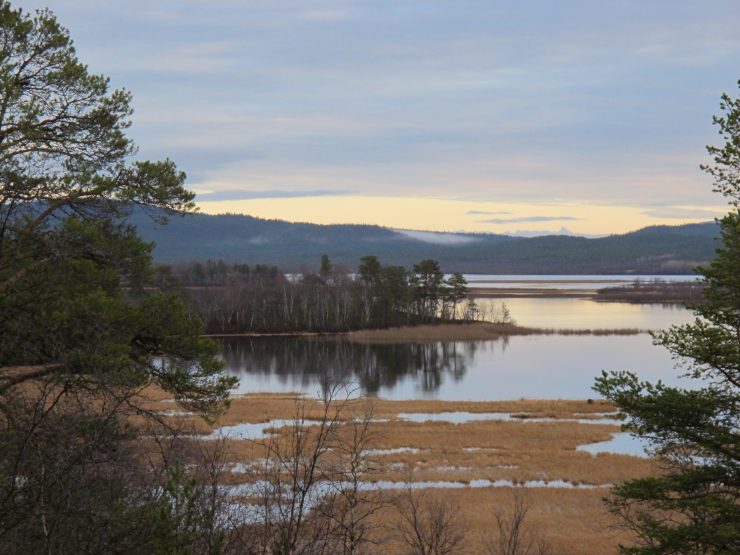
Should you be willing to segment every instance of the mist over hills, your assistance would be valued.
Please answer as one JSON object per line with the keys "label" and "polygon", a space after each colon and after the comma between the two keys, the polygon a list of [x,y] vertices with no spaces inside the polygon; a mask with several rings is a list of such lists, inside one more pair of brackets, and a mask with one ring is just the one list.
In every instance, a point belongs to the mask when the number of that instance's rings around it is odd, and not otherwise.
{"label": "mist over hills", "polygon": [[361,256],[376,254],[384,265],[401,265],[411,269],[412,264],[426,258],[438,259],[444,272],[506,274],[673,274],[692,273],[692,268],[712,260],[717,247],[718,225],[714,222],[673,226],[651,226],[629,233],[598,238],[558,235],[527,238],[493,234],[469,233],[449,233],[392,229],[371,225],[293,223],[232,214],[173,217],[167,226],[157,226],[144,213],[136,212],[129,218],[145,241],[155,241],[154,258],[159,263],[214,259],[244,263],[277,265],[287,270],[299,268],[302,264],[316,269],[322,254],[327,254],[333,262],[355,268]]}
{"label": "mist over hills", "polygon": [[515,232],[504,232],[503,235],[506,235],[520,237],[534,237],[550,235],[562,235],[577,236],[591,238],[598,238],[607,236],[607,234],[585,234],[572,232],[565,227],[561,227],[559,231],[526,230],[518,230]]}

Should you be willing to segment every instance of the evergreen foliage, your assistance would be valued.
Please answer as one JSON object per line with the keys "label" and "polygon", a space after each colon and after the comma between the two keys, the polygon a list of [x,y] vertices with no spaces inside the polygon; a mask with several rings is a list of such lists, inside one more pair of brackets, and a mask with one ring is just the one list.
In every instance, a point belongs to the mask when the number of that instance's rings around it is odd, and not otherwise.
{"label": "evergreen foliage", "polygon": [[[152,289],[151,250],[122,219],[132,205],[155,211],[160,222],[166,221],[168,213],[192,211],[194,195],[183,188],[184,176],[170,161],[125,163],[136,150],[123,131],[129,126],[130,93],[110,90],[107,77],[89,74],[86,67],[78,61],[68,33],[47,9],[30,16],[4,2],[0,3],[0,32],[3,50],[0,65],[0,231],[0,395],[31,377],[53,376],[65,383],[76,383],[85,375],[100,386],[141,386],[152,380],[198,410],[217,411],[228,390],[229,380],[221,379],[216,344],[201,338],[202,324],[188,319],[178,298]],[[24,365],[44,366],[31,375],[9,374],[3,367]],[[152,357],[166,357],[166,364],[154,363]]]}
{"label": "evergreen foliage", "polygon": [[209,418],[220,414],[235,379],[223,377],[218,344],[202,337],[203,323],[189,317],[167,274],[151,268],[152,245],[142,242],[125,220],[133,207],[165,224],[169,215],[193,212],[193,194],[184,188],[185,175],[171,162],[126,162],[137,150],[124,133],[129,125],[131,95],[125,91],[110,91],[107,77],[91,74],[77,58],[69,34],[47,9],[29,15],[0,0],[0,320],[0,553],[153,553],[151,508],[159,506],[157,492],[165,491],[144,459],[140,427],[158,422],[139,393],[153,385],[171,393],[180,404]]}
{"label": "evergreen foliage", "polygon": [[635,546],[621,546],[622,553],[647,555],[668,554],[728,554],[740,552],[740,214],[737,207],[740,200],[740,125],[740,102],[724,95],[722,106],[727,115],[714,120],[727,144],[722,148],[709,147],[717,165],[707,169],[716,179],[716,190],[729,197],[733,210],[721,220],[722,247],[717,250],[717,257],[708,267],[699,269],[705,283],[705,304],[692,306],[697,318],[694,323],[667,330],[655,335],[655,343],[666,348],[687,367],[689,379],[700,380],[691,388],[676,388],[641,382],[636,375],[626,372],[605,374],[597,380],[595,389],[605,397],[613,401],[629,419],[624,428],[649,441],[659,471],[657,476],[630,481],[613,489],[609,508],[635,536]]}
{"label": "evergreen foliage", "polygon": [[[186,309],[206,322],[208,331],[214,333],[259,332],[263,333],[299,331],[330,332],[444,321],[485,319],[487,314],[480,313],[471,298],[462,311],[458,310],[469,293],[466,279],[459,272],[445,279],[437,261],[428,259],[414,265],[412,273],[400,266],[383,266],[376,255],[362,256],[357,272],[353,275],[345,266],[335,266],[325,254],[321,261],[321,269],[317,275],[306,268],[299,274],[282,274],[277,268],[264,265],[229,264],[221,260],[160,267],[161,274],[178,278],[189,287],[182,292]],[[504,316],[500,323],[510,323],[510,318]]]}
{"label": "evergreen foliage", "polygon": [[487,274],[689,274],[697,264],[709,263],[713,257],[719,230],[714,222],[676,226],[653,226],[625,234],[592,239],[566,236],[523,238],[491,234],[464,234],[469,242],[452,246],[424,242],[386,228],[368,225],[322,225],[261,219],[246,215],[228,214],[213,215],[197,214],[190,218],[173,219],[168,226],[157,226],[144,214],[135,211],[129,220],[145,240],[156,242],[155,260],[160,263],[181,263],[193,260],[222,259],[228,262],[260,263],[279,266],[287,270],[297,269],[306,264],[316,272],[321,255],[327,254],[335,265],[352,265],[368,252],[372,252],[389,265],[410,267],[421,259],[436,259],[445,273],[453,272]]}

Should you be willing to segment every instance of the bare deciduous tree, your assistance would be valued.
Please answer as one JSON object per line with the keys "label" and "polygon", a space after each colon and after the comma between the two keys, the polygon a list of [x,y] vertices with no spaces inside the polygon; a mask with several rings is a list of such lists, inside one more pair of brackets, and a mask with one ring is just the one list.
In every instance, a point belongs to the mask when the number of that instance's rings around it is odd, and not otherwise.
{"label": "bare deciduous tree", "polygon": [[347,421],[337,436],[333,452],[334,457],[328,469],[327,476],[329,493],[318,509],[331,524],[331,533],[335,540],[335,552],[344,555],[357,555],[379,545],[380,539],[375,533],[380,525],[373,520],[373,516],[388,504],[381,490],[375,490],[365,487],[380,470],[373,459],[371,450],[375,439],[375,434],[372,427],[373,415],[372,405],[366,402],[362,406],[362,412],[358,416],[352,410]]}
{"label": "bare deciduous tree", "polygon": [[555,555],[556,551],[552,544],[538,528],[528,523],[526,518],[531,505],[531,499],[526,489],[514,489],[512,495],[512,501],[507,507],[500,509],[493,514],[498,531],[483,537],[483,542],[487,555]]}
{"label": "bare deciduous tree", "polygon": [[467,535],[469,531],[467,526],[461,518],[459,506],[428,490],[414,490],[409,481],[404,489],[394,501],[399,517],[396,528],[404,553],[410,555],[461,555],[465,553]]}
{"label": "bare deciduous tree", "polygon": [[329,459],[336,444],[343,413],[350,399],[346,386],[326,384],[323,389],[318,410],[316,403],[305,398],[296,398],[294,417],[288,427],[288,434],[274,434],[265,444],[264,460],[258,465],[259,505],[257,528],[261,528],[258,552],[286,555],[303,555],[329,552],[332,542],[331,523],[317,508],[330,491],[328,477]]}

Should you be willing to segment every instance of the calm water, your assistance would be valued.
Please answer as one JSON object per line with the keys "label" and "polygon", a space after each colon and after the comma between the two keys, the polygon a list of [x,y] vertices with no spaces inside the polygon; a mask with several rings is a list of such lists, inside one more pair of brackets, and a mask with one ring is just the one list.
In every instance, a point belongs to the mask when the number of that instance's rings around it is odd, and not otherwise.
{"label": "calm water", "polygon": [[[649,334],[625,336],[524,336],[489,341],[370,345],[355,344],[336,338],[244,338],[224,340],[223,356],[229,372],[241,378],[237,393],[264,391],[280,392],[301,391],[312,394],[318,391],[323,380],[348,376],[360,386],[363,393],[394,399],[427,398],[449,400],[500,400],[525,398],[563,398],[582,399],[596,396],[591,389],[595,377],[603,370],[628,370],[636,372],[644,379],[675,384],[688,382],[675,377],[682,372],[674,368],[674,363],[665,349],[653,346]],[[524,326],[555,328],[626,328],[659,329],[693,320],[692,314],[683,308],[672,305],[634,305],[618,303],[598,303],[577,299],[505,299],[506,303],[517,322]],[[482,300],[500,307],[501,300]]]}
{"label": "calm water", "polygon": [[638,372],[642,378],[677,383],[673,362],[665,350],[652,345],[650,336],[644,334],[632,336],[526,336],[494,341],[415,344],[365,345],[332,340],[258,338],[225,341],[223,355],[230,373],[240,378],[239,393],[254,391],[302,391],[312,394],[318,390],[325,374],[331,379],[349,375],[366,393],[392,399],[426,398],[452,400],[499,400],[525,398],[587,398],[595,395],[591,388],[595,376],[603,370],[629,370]]}
{"label": "calm water", "polygon": [[693,275],[492,275],[468,274],[464,276],[473,287],[482,288],[555,289],[586,291],[591,291],[605,287],[620,286],[629,284],[636,280],[649,281],[656,279],[668,281],[694,281],[699,276]]}
{"label": "calm water", "polygon": [[647,330],[657,330],[694,321],[693,314],[681,305],[674,304],[660,305],[646,305],[622,303],[599,303],[585,299],[571,298],[508,298],[506,299],[475,299],[480,307],[488,307],[489,312],[503,303],[509,308],[512,316],[519,325],[530,327],[565,329],[612,329],[635,328]]}

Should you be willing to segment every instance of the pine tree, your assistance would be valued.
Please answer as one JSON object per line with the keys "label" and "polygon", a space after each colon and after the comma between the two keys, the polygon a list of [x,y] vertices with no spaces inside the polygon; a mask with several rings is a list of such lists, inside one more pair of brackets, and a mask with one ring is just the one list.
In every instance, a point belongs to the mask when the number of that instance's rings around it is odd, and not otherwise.
{"label": "pine tree", "polygon": [[611,498],[607,500],[609,508],[635,536],[635,546],[619,546],[623,554],[740,554],[740,212],[740,100],[723,95],[721,106],[726,115],[713,118],[726,142],[723,148],[708,147],[717,165],[703,168],[715,177],[715,190],[729,197],[732,211],[720,221],[723,246],[717,250],[717,257],[708,267],[698,269],[706,284],[705,303],[692,306],[697,318],[693,324],[673,327],[654,336],[656,344],[667,348],[685,367],[694,387],[679,388],[641,382],[636,375],[626,372],[603,374],[594,389],[613,402],[628,419],[624,428],[647,440],[660,471],[656,476],[629,481],[613,489]]}

